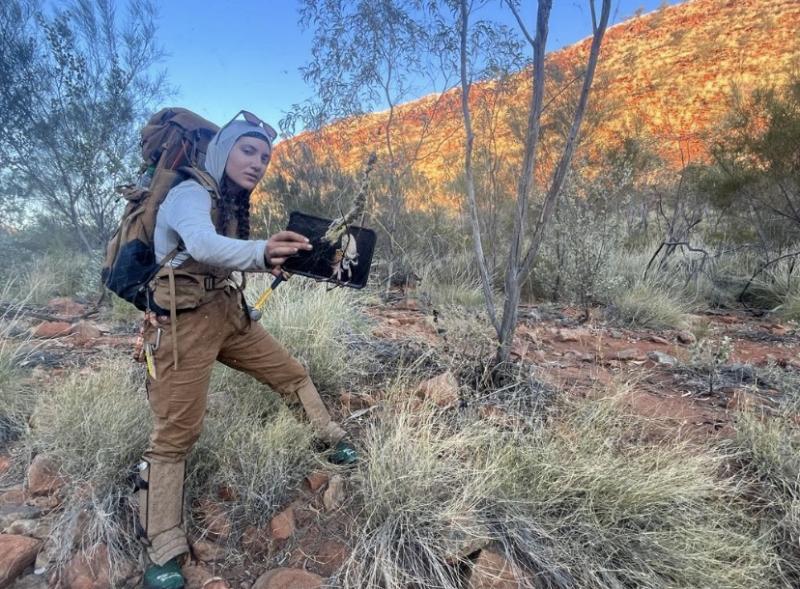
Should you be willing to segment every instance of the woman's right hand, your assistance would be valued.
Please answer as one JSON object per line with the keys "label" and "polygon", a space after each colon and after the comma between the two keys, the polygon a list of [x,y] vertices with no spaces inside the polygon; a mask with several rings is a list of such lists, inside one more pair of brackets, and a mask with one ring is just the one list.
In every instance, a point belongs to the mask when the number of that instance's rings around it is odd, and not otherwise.
{"label": "woman's right hand", "polygon": [[264,254],[265,260],[268,267],[273,267],[282,265],[288,258],[296,254],[301,250],[309,250],[313,249],[309,239],[299,233],[284,230],[274,235],[268,239]]}

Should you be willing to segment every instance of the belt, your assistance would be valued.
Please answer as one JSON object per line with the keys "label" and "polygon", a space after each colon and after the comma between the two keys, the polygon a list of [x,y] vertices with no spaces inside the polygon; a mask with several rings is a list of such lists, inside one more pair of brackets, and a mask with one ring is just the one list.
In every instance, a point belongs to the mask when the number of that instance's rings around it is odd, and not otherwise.
{"label": "belt", "polygon": [[223,278],[219,278],[212,276],[206,276],[205,275],[203,285],[206,291],[221,290],[227,287],[234,287],[236,286],[232,279],[228,277]]}

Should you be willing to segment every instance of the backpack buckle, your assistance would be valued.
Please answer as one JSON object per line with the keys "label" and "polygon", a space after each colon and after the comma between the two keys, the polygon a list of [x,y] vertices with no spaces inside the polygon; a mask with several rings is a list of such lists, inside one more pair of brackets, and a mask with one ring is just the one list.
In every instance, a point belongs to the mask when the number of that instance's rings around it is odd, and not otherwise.
{"label": "backpack buckle", "polygon": [[215,286],[215,282],[214,277],[210,276],[205,276],[204,279],[204,288],[207,290],[214,290]]}

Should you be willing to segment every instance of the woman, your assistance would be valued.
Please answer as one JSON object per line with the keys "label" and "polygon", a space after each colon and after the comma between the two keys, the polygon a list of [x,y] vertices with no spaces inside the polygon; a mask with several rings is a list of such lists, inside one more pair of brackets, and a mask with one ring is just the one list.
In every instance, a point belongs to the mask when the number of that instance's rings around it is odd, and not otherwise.
{"label": "woman", "polygon": [[145,574],[145,587],[175,588],[184,586],[176,558],[189,551],[186,536],[181,528],[185,458],[201,432],[210,377],[215,360],[247,373],[286,397],[298,397],[320,439],[334,448],[332,461],[349,464],[357,458],[341,427],[332,421],[305,369],[257,323],[251,321],[241,292],[229,277],[233,271],[271,271],[277,275],[288,257],[312,247],[305,236],[284,230],[265,241],[249,240],[249,196],[264,174],[270,160],[275,131],[248,112],[243,121],[237,117],[220,130],[208,146],[204,168],[213,181],[201,176],[173,187],[158,210],[154,235],[156,258],[165,262],[151,285],[153,303],[170,314],[148,313],[144,336],[152,374],[148,377],[147,391],[154,422],[150,443],[139,469],[137,491],[140,521],[153,565]]}

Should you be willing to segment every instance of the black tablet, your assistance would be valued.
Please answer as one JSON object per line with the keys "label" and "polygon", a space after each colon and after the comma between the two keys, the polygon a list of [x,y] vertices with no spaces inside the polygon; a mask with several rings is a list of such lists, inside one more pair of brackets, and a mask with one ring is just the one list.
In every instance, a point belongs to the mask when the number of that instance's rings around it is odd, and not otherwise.
{"label": "black tablet", "polygon": [[376,243],[376,235],[373,230],[353,225],[348,226],[342,237],[334,245],[322,239],[333,221],[295,211],[291,212],[287,229],[301,234],[309,238],[314,250],[301,252],[287,260],[282,266],[289,273],[302,275],[318,280],[358,289],[363,288],[367,282]]}

